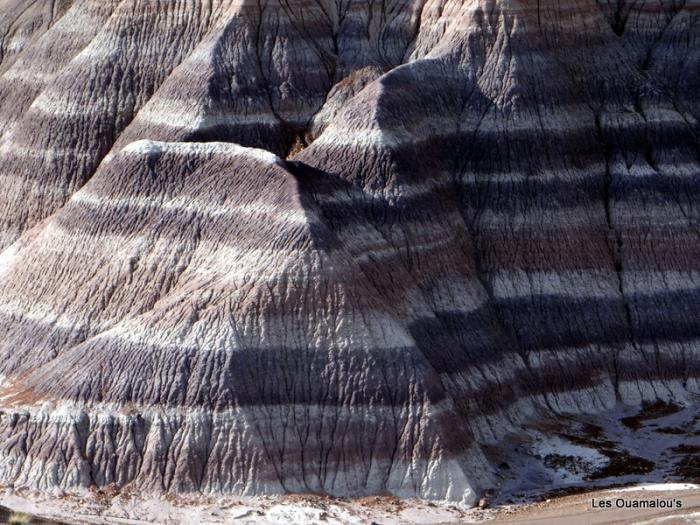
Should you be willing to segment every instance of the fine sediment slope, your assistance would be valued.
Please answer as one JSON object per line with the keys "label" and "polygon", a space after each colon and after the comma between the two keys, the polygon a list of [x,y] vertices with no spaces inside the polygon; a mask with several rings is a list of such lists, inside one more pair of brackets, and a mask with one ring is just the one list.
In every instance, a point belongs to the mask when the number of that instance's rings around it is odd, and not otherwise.
{"label": "fine sediment slope", "polygon": [[[498,486],[498,468],[483,452],[529,430],[534,417],[610,410],[618,403],[635,405],[661,399],[692,405],[700,375],[697,281],[700,244],[695,204],[700,166],[698,131],[700,80],[700,3],[650,2],[472,0],[322,1],[75,1],[52,11],[52,22],[0,70],[0,246],[0,373],[4,374],[0,406],[0,482],[46,490],[115,485],[153,493],[246,495],[309,491],[352,496],[386,493],[473,504],[483,490]],[[13,10],[26,11],[22,0],[5,1]]]}
{"label": "fine sediment slope", "polygon": [[0,73],[6,71],[24,49],[31,47],[35,40],[48,30],[66,11],[71,5],[71,0],[60,0],[49,2],[37,2],[33,0],[1,0],[0,5]]}
{"label": "fine sediment slope", "polygon": [[4,271],[3,370],[20,379],[5,390],[8,407],[2,418],[4,441],[1,477],[43,488],[117,484],[159,491],[256,494],[279,494],[288,491],[323,491],[340,495],[391,490],[398,494],[472,501],[475,492],[466,476],[475,460],[469,453],[469,434],[455,420],[455,409],[430,364],[364,279],[361,271],[322,222],[282,160],[269,152],[221,143],[177,144],[142,141],[133,143],[103,165],[93,179],[18,253]]}

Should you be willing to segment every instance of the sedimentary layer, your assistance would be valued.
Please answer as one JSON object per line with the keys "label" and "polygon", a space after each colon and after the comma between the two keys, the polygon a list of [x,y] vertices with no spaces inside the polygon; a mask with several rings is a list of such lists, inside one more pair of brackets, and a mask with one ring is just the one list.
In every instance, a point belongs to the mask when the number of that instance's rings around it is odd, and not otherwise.
{"label": "sedimentary layer", "polygon": [[[393,494],[471,503],[498,480],[480,448],[523,428],[527,414],[606,410],[618,402],[634,403],[661,398],[689,402],[700,386],[697,309],[699,242],[695,204],[700,163],[698,116],[700,6],[697,2],[487,1],[306,2],[77,0],[58,7],[0,72],[0,202],[0,371],[2,375],[0,481],[17,486],[71,490],[112,484],[156,493],[259,494],[310,491],[340,495]],[[11,0],[12,9],[22,11],[26,2]]]}

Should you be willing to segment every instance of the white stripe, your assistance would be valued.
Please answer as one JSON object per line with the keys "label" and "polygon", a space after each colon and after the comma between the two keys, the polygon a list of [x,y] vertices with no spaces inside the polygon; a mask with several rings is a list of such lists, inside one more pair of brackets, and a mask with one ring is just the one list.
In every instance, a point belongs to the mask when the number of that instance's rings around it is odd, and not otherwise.
{"label": "white stripe", "polygon": [[266,150],[256,148],[244,147],[237,144],[220,142],[196,143],[186,143],[182,142],[174,143],[161,142],[148,140],[139,140],[128,145],[122,149],[122,153],[144,155],[168,153],[172,153],[186,155],[225,155],[234,157],[239,156],[264,162],[270,164],[275,164],[283,167],[285,163],[276,155]]}
{"label": "white stripe", "polygon": [[71,198],[70,203],[79,205],[83,204],[96,207],[103,211],[122,207],[135,208],[144,213],[172,212],[183,213],[194,213],[206,216],[210,218],[223,217],[228,217],[234,220],[239,216],[251,217],[263,221],[271,220],[282,223],[307,224],[318,221],[316,217],[300,208],[284,208],[280,206],[273,206],[263,201],[252,202],[240,205],[219,206],[193,197],[180,197],[163,202],[156,198],[140,196],[126,197],[105,197],[94,194],[82,189]]}
{"label": "white stripe", "polygon": [[585,299],[590,298],[603,299],[618,298],[619,294],[617,278],[613,269],[565,271],[526,271],[518,269],[496,271],[490,279],[492,284],[494,297],[498,299],[507,298],[531,298],[541,295],[552,295]]}
{"label": "white stripe", "polygon": [[627,293],[641,294],[646,295],[699,290],[700,288],[700,272],[693,270],[681,271],[667,270],[663,271],[641,270],[626,270],[622,273]]}

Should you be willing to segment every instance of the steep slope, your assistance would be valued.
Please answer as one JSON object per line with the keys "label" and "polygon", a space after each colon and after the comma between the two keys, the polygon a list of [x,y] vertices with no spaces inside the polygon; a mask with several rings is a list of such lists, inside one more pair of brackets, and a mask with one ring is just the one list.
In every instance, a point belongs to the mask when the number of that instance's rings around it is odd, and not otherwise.
{"label": "steep slope", "polygon": [[5,402],[10,408],[2,417],[4,444],[2,477],[47,488],[116,484],[146,489],[185,492],[260,494],[313,490],[337,494],[362,494],[389,490],[397,494],[474,501],[475,491],[465,477],[472,459],[463,454],[471,439],[455,421],[453,404],[407,332],[393,318],[313,210],[280,159],[267,152],[219,143],[196,145],[136,142],[111,159],[4,269],[2,370],[19,379],[5,389]]}
{"label": "steep slope", "polygon": [[64,67],[92,40],[108,18],[117,2],[88,0],[77,2],[45,33],[23,53],[19,55],[17,59],[0,77],[0,118],[2,122],[0,136],[7,135],[13,127],[22,117],[37,96],[52,83]]}
{"label": "steep slope", "polygon": [[1,0],[0,5],[0,74],[8,69],[24,49],[29,48],[35,40],[48,30],[65,12],[71,6],[72,0],[61,0],[49,2],[37,2],[33,0]]}
{"label": "steep slope", "polygon": [[[410,3],[365,9],[344,2],[330,11],[319,5],[304,6],[304,16],[298,17],[287,3],[270,5],[251,0],[180,1],[157,4],[142,0],[100,3],[98,7],[87,1],[75,4],[74,17],[92,17],[88,24],[100,24],[100,17],[107,17],[97,34],[62,37],[58,27],[46,39],[73,40],[58,61],[66,59],[90,38],[89,44],[55,75],[38,96],[20,86],[20,93],[3,104],[8,105],[21,98],[21,118],[11,118],[0,139],[0,174],[7,190],[0,199],[0,247],[7,247],[23,232],[58,209],[90,177],[123,131],[124,135],[115,150],[138,138],[166,140],[228,140],[285,153],[323,102],[326,92],[344,75],[367,63],[380,62],[386,67],[396,64],[416,21]],[[78,19],[67,22],[82,29],[86,21]],[[133,126],[124,131],[139,114]]]}
{"label": "steep slope", "polygon": [[681,113],[697,135],[700,111],[696,94],[700,88],[700,73],[696,66],[699,59],[700,45],[698,41],[700,18],[697,2],[685,0],[656,2],[643,1],[641,2],[600,0],[601,4],[613,29],[622,41],[622,45],[641,70],[646,72],[673,94],[676,110]]}
{"label": "steep slope", "polygon": [[662,399],[690,405],[699,392],[698,229],[695,207],[700,161],[698,136],[700,4],[693,2],[446,0],[251,2],[89,2],[76,2],[0,76],[0,175],[6,183],[0,207],[0,313],[2,394],[0,480],[18,486],[69,489],[113,484],[156,493],[252,494],[312,491],[338,495],[393,494],[473,503],[482,490],[497,486],[499,463],[486,460],[542,425]]}

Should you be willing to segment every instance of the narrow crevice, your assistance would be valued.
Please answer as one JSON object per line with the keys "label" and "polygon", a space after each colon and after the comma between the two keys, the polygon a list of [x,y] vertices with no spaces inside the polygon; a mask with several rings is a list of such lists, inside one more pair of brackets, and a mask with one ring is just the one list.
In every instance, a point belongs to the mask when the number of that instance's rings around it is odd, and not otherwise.
{"label": "narrow crevice", "polygon": [[687,0],[682,0],[679,4],[671,6],[665,25],[646,51],[645,57],[640,67],[645,72],[651,68],[651,63],[653,54],[656,49],[657,45],[661,42],[669,28],[678,14],[684,9]]}
{"label": "narrow crevice", "polygon": [[402,54],[402,63],[406,63],[409,58],[409,52],[416,43],[421,31],[423,21],[424,13],[429,0],[422,0],[421,6],[417,17],[417,21],[413,30],[413,36],[407,43]]}
{"label": "narrow crevice", "polygon": [[[504,321],[498,307],[493,288],[486,276],[486,272],[478,246],[479,233],[477,225],[481,214],[485,208],[485,203],[481,203],[478,195],[473,217],[465,217],[465,206],[460,206],[461,215],[465,228],[469,235],[471,254],[477,279],[486,294],[487,303],[490,307],[500,332],[520,357],[528,375],[534,380],[536,375],[531,365],[528,352],[525,347],[516,330],[509,328]],[[465,155],[455,155],[453,162],[452,175],[456,195],[461,199],[462,190],[458,179],[467,171],[467,167],[475,152],[474,146],[477,142],[477,138],[482,125],[489,111],[495,107],[493,101],[489,101],[482,110],[472,131],[469,143],[471,146]],[[457,136],[462,132],[461,125],[462,120],[461,116],[467,113],[471,99],[477,89],[479,81],[477,79],[470,92],[466,94],[461,104],[461,109],[455,124],[455,132]],[[553,409],[550,403],[549,397],[544,395],[544,401],[548,408]],[[514,393],[516,397],[520,394],[514,384]],[[490,420],[485,418],[490,424]]]}
{"label": "narrow crevice", "polygon": [[629,13],[629,9],[625,15],[624,11],[626,4],[625,0],[618,0],[617,3],[616,9],[613,15],[612,26],[613,30],[618,37],[621,37],[624,33],[627,20]]}
{"label": "narrow crevice", "polygon": [[285,156],[285,160],[290,160],[294,158],[297,154],[301,153],[309,144],[306,138],[307,133],[299,133],[295,135],[294,139]]}
{"label": "narrow crevice", "polygon": [[[630,342],[635,350],[639,349],[634,337],[634,327],[631,309],[625,290],[624,279],[624,267],[623,258],[624,243],[622,232],[616,227],[613,215],[612,201],[614,197],[614,182],[611,167],[612,147],[606,139],[602,119],[602,110],[593,110],[596,134],[605,158],[605,171],[602,190],[602,195],[606,224],[608,232],[608,241],[617,283],[617,290],[621,299],[628,336]],[[619,370],[618,355],[621,349],[616,349],[613,359],[615,394],[617,399],[621,398],[619,387]]]}
{"label": "narrow crevice", "polygon": [[[282,116],[275,105],[270,76],[265,70],[262,54],[264,47],[264,35],[270,33],[263,30],[263,19],[271,20],[271,16],[267,16],[268,7],[267,0],[257,0],[258,17],[255,22],[255,56],[270,110],[273,116],[277,121],[282,131],[286,141],[285,151],[281,155],[289,160],[306,148],[311,143],[308,139],[308,129],[310,120],[303,126],[295,126]],[[327,70],[330,80],[330,85],[325,96],[333,87],[333,78],[337,64],[337,60],[333,60],[333,66],[329,66],[327,54],[317,47],[313,46]],[[284,7],[291,19],[295,19],[290,7],[285,2]],[[272,57],[268,57],[268,63],[272,63]],[[303,35],[304,30],[297,28]],[[277,34],[277,29],[272,33]]]}

